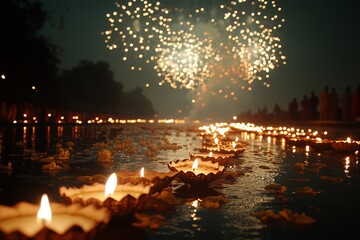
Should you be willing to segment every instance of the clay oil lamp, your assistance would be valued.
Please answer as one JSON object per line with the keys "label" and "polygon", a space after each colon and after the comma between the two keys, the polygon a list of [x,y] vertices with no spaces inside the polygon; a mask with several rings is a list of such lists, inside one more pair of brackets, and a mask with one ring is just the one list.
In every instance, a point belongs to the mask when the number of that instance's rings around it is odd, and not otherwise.
{"label": "clay oil lamp", "polygon": [[200,152],[205,153],[213,152],[211,153],[215,154],[233,154],[235,158],[245,151],[245,148],[241,145],[234,142],[230,143],[232,144],[219,144],[218,147],[203,147],[197,150]]}
{"label": "clay oil lamp", "polygon": [[307,143],[310,147],[311,148],[316,151],[320,152],[325,151],[331,151],[332,147],[331,148],[331,143],[334,141],[329,139],[324,139],[320,137],[315,137],[317,138],[309,139],[307,142]]}
{"label": "clay oil lamp", "polygon": [[232,141],[228,138],[222,137],[220,142],[220,140],[215,133],[213,136],[212,144],[209,144],[205,141],[203,141],[202,146],[202,148],[198,149],[199,152],[206,153],[212,152],[214,154],[234,154],[232,155],[237,156],[239,155],[245,151],[244,144],[239,142],[237,137],[235,141]]}
{"label": "clay oil lamp", "polygon": [[149,186],[150,188],[149,194],[153,194],[153,193],[162,191],[164,188],[169,186],[172,181],[176,178],[179,173],[177,172],[159,172],[150,170],[146,170],[142,167],[139,174],[139,171],[120,171],[116,172],[117,177],[119,183],[124,184],[130,183],[136,185],[140,184],[144,184],[145,186]]}
{"label": "clay oil lamp", "polygon": [[336,140],[332,142],[331,143],[331,147],[333,151],[347,153],[355,153],[355,152],[360,150],[360,141],[355,141],[350,139],[352,138],[348,137],[346,140]]}
{"label": "clay oil lamp", "polygon": [[151,186],[143,183],[136,184],[129,182],[121,184],[117,184],[117,177],[114,172],[107,180],[106,184],[96,183],[89,185],[84,185],[79,188],[62,186],[59,190],[60,195],[70,203],[79,203],[86,205],[94,204],[97,206],[107,207],[109,209],[113,216],[120,217],[130,215],[139,210],[149,194]]}
{"label": "clay oil lamp", "polygon": [[289,138],[285,138],[285,141],[287,145],[298,147],[305,147],[307,144],[307,140],[306,138],[294,137],[287,137]]}
{"label": "clay oil lamp", "polygon": [[238,156],[245,151],[244,145],[243,144],[238,142],[232,141],[231,143],[229,142],[224,142],[226,143],[221,146],[219,153],[234,154],[234,156]]}
{"label": "clay oil lamp", "polygon": [[189,153],[189,155],[190,159],[194,160],[197,158],[199,158],[205,161],[219,162],[220,165],[226,165],[230,160],[231,159],[235,157],[235,154],[231,153],[213,153],[211,150],[210,152],[194,153]]}
{"label": "clay oil lamp", "polygon": [[212,182],[220,176],[222,175],[226,168],[224,165],[221,165],[217,162],[207,161],[197,158],[194,160],[190,159],[178,160],[174,162],[172,161],[168,164],[168,168],[172,171],[179,172],[178,177],[185,183],[192,185],[206,185]]}
{"label": "clay oil lamp", "polygon": [[21,202],[13,206],[0,206],[0,239],[21,239],[44,240],[52,240],[71,239],[82,240],[95,238],[96,234],[106,226],[110,219],[110,212],[105,208],[99,208],[94,205],[84,206],[77,204],[65,205],[58,203],[50,203],[46,193],[42,197],[40,206],[26,202]]}
{"label": "clay oil lamp", "polygon": [[281,127],[279,128],[269,127],[267,136],[270,137],[275,137],[279,139],[285,140],[286,145],[293,147],[297,147],[302,148],[307,146],[307,141],[309,137],[305,130],[300,129],[292,127]]}

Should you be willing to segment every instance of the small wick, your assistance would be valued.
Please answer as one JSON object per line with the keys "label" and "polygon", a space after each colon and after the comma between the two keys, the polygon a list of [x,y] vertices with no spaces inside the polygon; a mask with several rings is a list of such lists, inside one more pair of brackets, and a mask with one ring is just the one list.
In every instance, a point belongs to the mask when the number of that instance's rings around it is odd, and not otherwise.
{"label": "small wick", "polygon": [[41,223],[41,225],[44,227],[46,227],[47,223],[46,219],[42,218],[37,220]]}

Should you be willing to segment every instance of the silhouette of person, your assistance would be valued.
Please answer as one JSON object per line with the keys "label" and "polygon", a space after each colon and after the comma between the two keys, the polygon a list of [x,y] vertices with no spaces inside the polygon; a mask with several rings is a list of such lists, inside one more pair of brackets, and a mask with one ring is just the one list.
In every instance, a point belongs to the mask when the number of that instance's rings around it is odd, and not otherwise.
{"label": "silhouette of person", "polygon": [[340,98],[341,112],[341,120],[347,121],[351,120],[351,111],[352,97],[351,88],[352,87],[348,86],[343,93]]}
{"label": "silhouette of person", "polygon": [[359,84],[356,90],[352,95],[352,99],[351,114],[353,120],[358,121],[359,121],[360,113],[360,86]]}
{"label": "silhouette of person", "polygon": [[322,91],[320,92],[319,99],[319,119],[323,121],[329,120],[329,116],[330,108],[329,103],[330,105],[330,98],[329,87],[326,85]]}
{"label": "silhouette of person", "polygon": [[277,102],[274,106],[273,113],[273,121],[276,122],[280,122],[282,117],[282,111]]}
{"label": "silhouette of person", "polygon": [[289,120],[293,120],[291,121],[297,120],[298,116],[298,103],[296,98],[295,98],[289,103],[288,107],[289,115]]}
{"label": "silhouette of person", "polygon": [[311,91],[311,96],[310,94],[309,102],[310,120],[314,120],[318,119],[318,108],[319,100],[318,96],[316,96],[314,91]]}
{"label": "silhouette of person", "polygon": [[329,101],[329,120],[338,120],[338,114],[339,98],[335,88],[332,88],[331,91]]}
{"label": "silhouette of person", "polygon": [[301,103],[301,119],[306,121],[310,119],[310,103],[307,95],[305,94],[302,99],[300,105]]}

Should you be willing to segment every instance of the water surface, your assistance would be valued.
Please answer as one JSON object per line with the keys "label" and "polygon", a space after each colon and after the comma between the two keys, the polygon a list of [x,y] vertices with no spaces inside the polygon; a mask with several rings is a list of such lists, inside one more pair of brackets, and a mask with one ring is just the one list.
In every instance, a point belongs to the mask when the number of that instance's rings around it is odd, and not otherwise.
{"label": "water surface", "polygon": [[[360,185],[358,155],[337,153],[329,151],[325,152],[308,151],[304,148],[291,146],[281,139],[243,132],[232,134],[232,138],[237,137],[246,144],[244,153],[231,160],[222,178],[211,185],[200,189],[189,189],[176,179],[171,186],[175,196],[182,200],[182,204],[178,205],[175,212],[162,212],[169,224],[156,230],[138,229],[128,225],[110,226],[97,238],[100,239],[179,239],[312,239],[316,236],[331,238],[337,236],[342,238],[354,233],[360,211],[357,206],[360,201]],[[43,193],[48,193],[51,201],[63,201],[58,192],[59,186],[79,186],[84,183],[82,179],[89,176],[108,175],[117,170],[140,170],[141,166],[146,169],[163,172],[169,171],[167,165],[171,161],[186,159],[202,145],[202,140],[196,125],[158,124],[123,124],[121,125],[79,125],[47,126],[18,126],[4,127],[0,129],[1,156],[0,161],[2,168],[0,174],[0,204],[11,205],[21,201],[38,202]],[[270,210],[276,213],[286,208],[297,213],[303,213],[314,218],[315,223],[301,227],[289,224],[279,224],[267,225],[253,214],[261,210]],[[67,148],[71,147],[70,159],[59,162],[61,169],[56,171],[46,171],[41,168],[48,158],[57,155],[60,147]],[[201,203],[202,198],[214,195],[224,195],[228,201],[217,209],[204,208]],[[328,137],[338,138],[356,133],[360,130],[353,126],[347,128],[331,126]],[[161,150],[154,154],[149,154],[149,145],[159,146],[165,143],[172,143],[177,149]],[[266,186],[274,183],[287,187],[283,195],[275,194],[265,189]],[[104,149],[111,151],[113,163],[106,163],[99,161],[98,152]],[[305,186],[313,188],[316,195],[302,195],[296,193],[296,189]],[[305,168],[300,171],[294,166],[298,163],[304,163]],[[132,148],[121,149],[119,143],[128,143]],[[338,181],[326,181],[323,176],[340,179]],[[11,171],[5,167],[9,162],[13,163]],[[316,125],[319,129],[327,127]]]}

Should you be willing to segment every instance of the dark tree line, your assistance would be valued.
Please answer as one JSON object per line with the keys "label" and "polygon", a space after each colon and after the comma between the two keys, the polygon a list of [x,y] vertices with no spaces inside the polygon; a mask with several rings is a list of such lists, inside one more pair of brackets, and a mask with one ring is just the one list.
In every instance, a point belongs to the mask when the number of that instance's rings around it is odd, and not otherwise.
{"label": "dark tree line", "polygon": [[39,33],[46,21],[50,20],[50,15],[42,9],[42,3],[26,0],[1,0],[0,5],[0,28],[1,32],[0,57],[0,121],[7,121],[22,118],[24,113],[36,115],[39,120],[45,119],[50,110],[58,115],[63,115],[68,112],[85,114],[89,117],[93,115],[100,115],[129,118],[147,118],[152,117],[156,114],[150,101],[144,96],[141,88],[137,88],[129,92],[124,92],[122,83],[115,81],[114,75],[107,62],[98,62],[82,61],[71,69],[63,71],[59,68],[61,49]]}
{"label": "dark tree line", "polygon": [[4,74],[6,78],[1,80],[1,92],[2,96],[19,100],[24,100],[31,97],[32,93],[32,86],[37,86],[39,92],[45,92],[58,73],[59,55],[61,50],[50,42],[48,39],[40,35],[39,32],[48,17],[45,11],[43,11],[40,3],[23,0],[3,0],[0,4],[0,26],[1,32],[0,59],[0,75]]}

